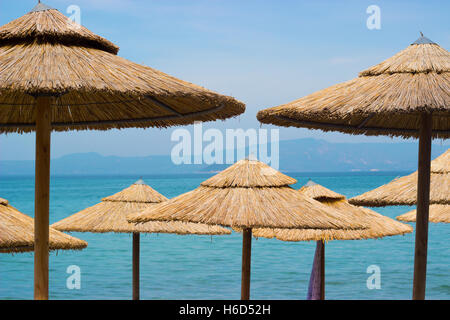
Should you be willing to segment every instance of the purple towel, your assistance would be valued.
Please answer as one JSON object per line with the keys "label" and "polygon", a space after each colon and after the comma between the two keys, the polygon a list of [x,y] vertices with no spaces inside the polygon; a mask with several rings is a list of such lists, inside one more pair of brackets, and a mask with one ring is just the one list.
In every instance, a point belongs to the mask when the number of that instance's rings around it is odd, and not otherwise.
{"label": "purple towel", "polygon": [[324,245],[322,241],[317,241],[314,259],[309,285],[307,297],[307,300],[321,300],[321,260],[322,246]]}

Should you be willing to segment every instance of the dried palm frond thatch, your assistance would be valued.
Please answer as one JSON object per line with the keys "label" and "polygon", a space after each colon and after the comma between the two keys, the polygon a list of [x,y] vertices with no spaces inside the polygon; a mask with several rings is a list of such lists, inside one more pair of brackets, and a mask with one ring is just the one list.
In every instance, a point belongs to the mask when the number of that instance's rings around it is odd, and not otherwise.
{"label": "dried palm frond thatch", "polygon": [[[436,223],[450,223],[450,205],[441,205],[438,204],[434,205],[430,205],[429,212],[429,222]],[[411,211],[397,217],[395,218],[398,220],[408,222],[416,222],[416,210]]]}
{"label": "dried palm frond thatch", "polygon": [[[410,175],[395,179],[387,184],[350,199],[349,202],[356,205],[361,205],[375,207],[397,205],[414,205],[417,201],[417,188],[418,172],[415,172]],[[450,148],[444,153],[431,162],[430,191],[430,204],[450,204]]]}
{"label": "dried palm frond thatch", "polygon": [[326,131],[339,131],[354,134],[399,136],[408,137],[418,137],[421,120],[421,113],[425,112],[432,113],[433,119],[432,129],[434,137],[446,138],[450,137],[450,53],[435,43],[426,38],[422,37],[402,51],[381,63],[360,73],[358,78],[324,89],[289,103],[260,111],[257,116],[259,121],[282,126],[292,126],[319,129]]}
{"label": "dried palm frond thatch", "polygon": [[119,48],[111,42],[72,22],[60,12],[47,6],[40,4],[35,10],[5,25],[0,28],[0,132],[27,132],[35,130],[35,96],[44,95],[56,96],[52,104],[52,127],[54,131],[94,129],[104,130],[114,128],[137,127],[162,127],[187,124],[197,121],[209,121],[228,118],[244,112],[245,108],[244,104],[230,97],[221,95],[196,85],[173,77],[152,68],[134,63],[116,55]]}
{"label": "dried palm frond thatch", "polygon": [[307,185],[303,186],[298,192],[309,196],[313,195],[314,199],[329,207],[341,212],[350,219],[365,224],[369,228],[362,230],[340,230],[288,229],[271,229],[267,228],[261,229],[254,229],[254,237],[276,238],[283,241],[310,241],[351,240],[356,240],[377,238],[381,238],[387,236],[399,235],[412,232],[413,228],[411,226],[398,222],[393,219],[382,215],[372,210],[366,208],[354,206],[348,203],[345,197],[329,189],[310,181]]}
{"label": "dried palm frond thatch", "polygon": [[348,219],[341,213],[326,207],[319,202],[301,194],[289,186],[297,181],[281,173],[259,161],[245,159],[237,162],[225,170],[204,182],[196,189],[162,203],[153,206],[142,212],[128,215],[128,220],[135,223],[140,223],[150,221],[181,221],[242,228],[272,227],[278,228],[357,229],[365,228],[365,225]]}
{"label": "dried palm frond thatch", "polygon": [[186,234],[197,234],[220,235],[229,234],[232,232],[224,227],[204,225],[195,223],[173,222],[152,222],[136,225],[127,221],[126,216],[134,213],[138,214],[146,209],[150,208],[156,204],[167,200],[168,199],[146,184],[141,179],[127,188],[111,196],[103,198],[101,202],[91,207],[85,209],[53,224],[52,227],[61,231],[104,233],[110,232],[119,233],[163,233]]}
{"label": "dried palm frond thatch", "polygon": [[[10,205],[7,200],[0,198],[0,253],[28,252],[34,250],[34,219],[22,213]],[[49,234],[49,250],[80,250],[87,247],[87,242],[68,235],[54,229],[50,227]]]}

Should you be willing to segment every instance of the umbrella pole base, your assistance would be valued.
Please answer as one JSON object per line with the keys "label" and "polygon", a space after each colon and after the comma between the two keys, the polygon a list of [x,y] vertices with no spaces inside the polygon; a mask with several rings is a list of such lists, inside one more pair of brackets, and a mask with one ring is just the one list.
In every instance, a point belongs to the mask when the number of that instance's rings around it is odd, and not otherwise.
{"label": "umbrella pole base", "polygon": [[429,212],[431,157],[432,129],[432,114],[422,114],[419,141],[418,179],[417,194],[416,228],[415,239],[414,279],[413,282],[413,300],[425,300],[426,280],[427,258],[428,226]]}
{"label": "umbrella pole base", "polygon": [[35,232],[34,257],[34,300],[47,300],[49,295],[49,289],[48,285],[49,275],[49,205],[50,183],[50,150],[51,128],[51,97],[38,97],[36,100],[36,151],[35,174],[35,211],[34,228]]}
{"label": "umbrella pole base", "polygon": [[316,241],[316,246],[309,284],[307,296],[307,300],[325,300],[325,242],[321,240]]}
{"label": "umbrella pole base", "polygon": [[133,266],[133,278],[132,282],[133,288],[133,292],[132,296],[133,300],[140,300],[140,272],[139,268],[140,260],[140,234],[138,233],[133,233],[133,248],[132,252]]}
{"label": "umbrella pole base", "polygon": [[318,245],[320,244],[321,255],[321,259],[320,263],[321,267],[320,273],[321,281],[321,285],[320,300],[325,300],[325,243],[324,241],[320,241],[319,240]]}
{"label": "umbrella pole base", "polygon": [[245,228],[243,231],[243,236],[242,259],[242,267],[241,290],[241,300],[250,300],[250,285],[251,263],[251,252],[252,232],[252,228]]}

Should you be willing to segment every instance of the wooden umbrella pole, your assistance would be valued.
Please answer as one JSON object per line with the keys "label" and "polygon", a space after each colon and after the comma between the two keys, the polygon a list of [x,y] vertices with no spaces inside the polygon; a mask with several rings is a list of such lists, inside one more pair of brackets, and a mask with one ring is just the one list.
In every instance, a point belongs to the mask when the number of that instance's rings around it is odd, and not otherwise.
{"label": "wooden umbrella pole", "polygon": [[36,100],[36,150],[35,173],[35,217],[34,221],[35,225],[35,241],[34,248],[35,252],[34,259],[34,299],[39,300],[48,300],[48,272],[49,266],[48,262],[49,258],[49,205],[50,183],[50,150],[51,128],[51,97],[38,97]]}
{"label": "wooden umbrella pole", "polygon": [[242,266],[241,289],[241,300],[250,300],[250,285],[251,263],[251,256],[252,228],[245,228],[243,231],[243,236],[242,259]]}
{"label": "wooden umbrella pole", "polygon": [[428,230],[429,210],[430,182],[431,145],[432,139],[432,114],[423,113],[421,117],[421,123],[419,141],[418,172],[417,203],[416,224],[415,247],[414,273],[413,288],[413,300],[421,300],[425,299],[426,279],[427,255]]}
{"label": "wooden umbrella pole", "polygon": [[133,248],[132,252],[133,266],[133,281],[132,279],[133,285],[133,300],[139,300],[140,298],[140,273],[139,269],[140,259],[140,234],[138,233],[133,233]]}
{"label": "wooden umbrella pole", "polygon": [[321,289],[320,296],[320,300],[325,300],[325,245],[324,241],[318,241],[318,245],[320,245],[321,255],[320,267],[320,271],[321,283],[320,282]]}

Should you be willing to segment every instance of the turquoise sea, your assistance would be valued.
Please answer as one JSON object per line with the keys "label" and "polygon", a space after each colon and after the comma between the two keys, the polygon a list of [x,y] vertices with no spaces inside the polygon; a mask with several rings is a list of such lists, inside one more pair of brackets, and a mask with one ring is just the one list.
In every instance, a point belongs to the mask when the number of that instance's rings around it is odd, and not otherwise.
{"label": "turquoise sea", "polygon": [[[240,234],[234,233],[228,236],[183,236],[160,234],[141,235],[141,299],[240,299],[241,250],[242,240]],[[326,299],[410,299],[412,294],[414,243],[414,233],[377,240],[343,241],[332,241],[326,244]],[[50,253],[50,299],[131,299],[131,252],[132,237],[127,234],[106,234],[72,233],[89,243],[88,248],[82,251]],[[253,241],[252,254],[251,299],[305,299],[315,247],[315,242],[289,243],[261,238]],[[51,181],[50,222],[55,222],[91,205],[98,203],[102,197],[118,192],[140,178],[133,176],[54,176]],[[430,223],[429,236],[427,291],[427,299],[450,299],[450,245],[450,225]],[[0,254],[0,299],[33,299],[33,253],[18,254]],[[375,173],[326,173],[290,174],[300,182],[293,187],[298,188],[310,178],[331,189],[350,197],[372,189],[389,181],[405,172]],[[11,204],[23,212],[32,215],[34,210],[34,177],[1,177],[0,182],[0,196],[9,200]],[[159,192],[170,198],[195,188],[210,175],[162,176],[143,176],[144,180]],[[66,287],[67,269],[71,264],[81,267],[81,288],[71,290]],[[381,289],[368,289],[366,283],[369,276],[366,269],[372,265],[380,266],[381,273]],[[411,207],[388,207],[375,210],[392,218],[409,210]]]}

